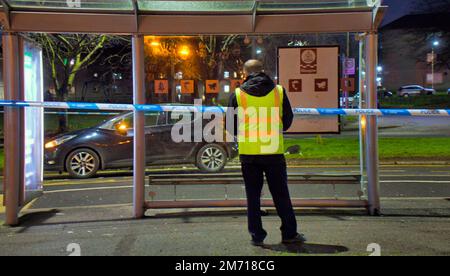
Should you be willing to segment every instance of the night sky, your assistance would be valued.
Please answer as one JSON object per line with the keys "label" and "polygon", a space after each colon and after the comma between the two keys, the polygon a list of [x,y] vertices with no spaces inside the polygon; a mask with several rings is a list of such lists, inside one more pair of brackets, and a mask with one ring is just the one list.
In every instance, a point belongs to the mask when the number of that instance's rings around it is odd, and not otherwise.
{"label": "night sky", "polygon": [[413,0],[384,0],[383,3],[388,6],[390,7],[383,23],[383,24],[387,24],[399,18],[412,12],[413,11],[412,4]]}

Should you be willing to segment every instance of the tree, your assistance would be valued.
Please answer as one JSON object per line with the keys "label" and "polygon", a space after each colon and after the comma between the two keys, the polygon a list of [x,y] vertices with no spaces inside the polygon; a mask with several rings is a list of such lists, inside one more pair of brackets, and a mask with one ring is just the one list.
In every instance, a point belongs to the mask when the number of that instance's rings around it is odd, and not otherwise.
{"label": "tree", "polygon": [[230,59],[232,57],[234,61],[240,62],[235,58],[239,59],[241,51],[239,44],[236,43],[239,37],[238,35],[220,36],[216,36],[211,35],[207,36],[199,36],[200,42],[199,46],[200,48],[200,57],[204,64],[204,68],[206,71],[203,75],[208,79],[215,79],[223,75],[223,72],[225,65]]}
{"label": "tree", "polygon": [[[222,36],[214,36],[196,36],[188,37],[182,36],[170,37],[159,37],[149,36],[145,38],[146,64],[146,73],[148,82],[157,79],[162,79],[167,78],[171,85],[170,101],[176,101],[176,79],[180,78],[187,79],[193,79],[202,81],[210,79],[218,79],[223,75],[224,71],[238,67],[240,58],[240,47],[237,41],[238,35]],[[182,76],[177,74],[177,72],[182,72]]]}
{"label": "tree", "polygon": [[[119,41],[126,41],[123,38],[104,35],[72,34],[33,34],[29,37],[37,42],[43,49],[45,60],[51,71],[51,78],[57,93],[57,100],[63,102],[68,100],[69,92],[73,90],[77,74],[90,66],[99,60],[103,55],[103,50],[107,47],[113,45]],[[66,132],[68,129],[67,116],[61,115],[59,118],[59,132]]]}
{"label": "tree", "polygon": [[416,46],[415,51],[416,57],[418,62],[425,62],[426,54],[431,51],[431,46],[434,41],[439,41],[440,46],[434,50],[439,54],[435,64],[437,68],[442,67],[450,68],[450,26],[448,23],[448,16],[450,9],[450,0],[415,0],[413,7],[417,12],[424,15],[428,14],[428,20],[431,20],[432,24],[426,28],[414,29],[410,29],[408,32],[413,39],[412,43]]}

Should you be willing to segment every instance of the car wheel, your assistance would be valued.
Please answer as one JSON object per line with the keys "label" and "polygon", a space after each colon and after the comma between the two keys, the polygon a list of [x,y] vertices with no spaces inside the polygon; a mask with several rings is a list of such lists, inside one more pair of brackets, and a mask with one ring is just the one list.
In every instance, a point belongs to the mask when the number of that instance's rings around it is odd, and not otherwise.
{"label": "car wheel", "polygon": [[203,172],[209,173],[213,173],[222,171],[226,164],[227,160],[227,154],[225,150],[221,146],[214,144],[209,144],[202,147],[198,152],[196,160],[196,166]]}
{"label": "car wheel", "polygon": [[66,169],[70,176],[75,178],[82,179],[91,178],[96,174],[100,167],[100,159],[98,155],[93,151],[89,149],[78,149],[69,154],[66,160]]}

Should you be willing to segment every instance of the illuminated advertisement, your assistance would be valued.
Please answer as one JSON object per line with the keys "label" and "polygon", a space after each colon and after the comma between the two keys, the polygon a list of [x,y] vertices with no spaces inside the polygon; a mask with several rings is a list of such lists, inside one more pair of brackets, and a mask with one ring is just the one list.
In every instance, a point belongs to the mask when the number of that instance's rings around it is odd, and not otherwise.
{"label": "illuminated advertisement", "polygon": [[[24,163],[25,203],[29,201],[42,192],[43,174],[43,143],[44,139],[43,128],[44,120],[42,108],[28,107],[24,109],[24,145],[25,149]],[[23,40],[23,86],[24,100],[39,102],[43,101],[43,71],[42,50],[38,48],[28,41]]]}

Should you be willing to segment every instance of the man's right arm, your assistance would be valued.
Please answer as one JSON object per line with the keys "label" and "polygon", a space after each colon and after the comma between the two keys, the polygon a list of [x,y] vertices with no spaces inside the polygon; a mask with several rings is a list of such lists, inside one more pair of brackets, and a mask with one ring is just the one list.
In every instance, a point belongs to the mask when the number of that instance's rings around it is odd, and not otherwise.
{"label": "man's right arm", "polygon": [[227,112],[226,117],[226,128],[228,132],[229,133],[234,136],[237,136],[238,132],[238,116],[235,110],[237,110],[238,106],[237,99],[235,93],[232,93],[229,100]]}

